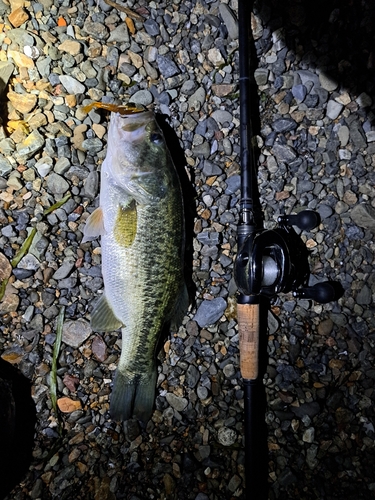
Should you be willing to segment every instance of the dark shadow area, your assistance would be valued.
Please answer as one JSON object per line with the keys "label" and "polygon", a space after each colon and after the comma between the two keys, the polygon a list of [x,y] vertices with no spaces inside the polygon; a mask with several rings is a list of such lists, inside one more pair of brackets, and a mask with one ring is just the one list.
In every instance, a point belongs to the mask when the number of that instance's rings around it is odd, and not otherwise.
{"label": "dark shadow area", "polygon": [[27,471],[31,462],[34,437],[34,430],[36,422],[36,416],[35,407],[31,395],[31,383],[14,367],[0,358],[0,469],[1,473],[0,488],[0,499],[2,499],[20,482]]}
{"label": "dark shadow area", "polygon": [[[364,0],[360,2],[355,0],[290,0],[286,1],[270,0],[256,0],[255,5],[255,11],[260,17],[268,30],[275,31],[282,28],[286,46],[282,51],[293,51],[294,55],[289,55],[292,63],[295,58],[306,63],[306,69],[313,70],[317,68],[336,80],[340,87],[347,90],[356,95],[365,92],[375,101],[375,2],[371,0]],[[275,76],[285,71],[285,66],[280,60],[280,64],[275,63],[273,69]],[[258,57],[260,50],[263,54],[270,48],[265,40],[260,40],[258,47]]]}
{"label": "dark shadow area", "polygon": [[171,156],[180,180],[183,196],[185,223],[185,271],[184,269],[185,282],[188,289],[190,304],[195,296],[196,287],[192,279],[193,273],[192,265],[193,260],[194,219],[196,215],[196,208],[195,203],[196,193],[194,189],[194,173],[192,169],[189,170],[190,180],[184,167],[187,164],[184,152],[182,149],[175,131],[167,122],[163,115],[157,113],[156,120],[163,133]]}

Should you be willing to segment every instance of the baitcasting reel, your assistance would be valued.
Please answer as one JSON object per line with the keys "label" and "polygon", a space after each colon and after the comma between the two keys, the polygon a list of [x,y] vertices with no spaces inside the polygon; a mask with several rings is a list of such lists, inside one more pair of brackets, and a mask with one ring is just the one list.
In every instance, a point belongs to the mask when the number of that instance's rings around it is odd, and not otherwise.
{"label": "baitcasting reel", "polygon": [[320,217],[318,213],[311,210],[305,210],[296,215],[280,216],[278,220],[278,227],[272,230],[256,231],[246,237],[240,249],[236,260],[234,272],[235,280],[240,292],[245,295],[261,295],[272,297],[280,292],[286,293],[292,290],[294,297],[311,299],[321,303],[327,303],[338,298],[338,283],[328,281],[309,287],[307,284],[310,272],[309,268],[307,248],[292,226],[296,226],[303,230],[311,230],[320,223]]}

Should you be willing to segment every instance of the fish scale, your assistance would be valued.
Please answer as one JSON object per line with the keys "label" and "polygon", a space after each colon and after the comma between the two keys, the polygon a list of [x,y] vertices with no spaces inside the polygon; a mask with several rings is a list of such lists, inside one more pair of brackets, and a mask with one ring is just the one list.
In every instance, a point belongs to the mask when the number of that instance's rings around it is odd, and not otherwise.
{"label": "fish scale", "polygon": [[[135,309],[139,307],[138,322],[132,326],[130,333],[126,326],[123,330],[123,345],[126,344],[127,348],[123,349],[120,364],[126,364],[129,370],[135,370],[139,367],[144,367],[146,360],[149,364],[154,351],[157,340],[155,332],[160,330],[174,306],[175,297],[178,293],[181,283],[174,277],[181,272],[181,266],[176,268],[175,261],[179,262],[181,258],[176,251],[176,246],[168,243],[174,235],[162,230],[155,232],[153,221],[158,217],[169,221],[171,225],[181,226],[181,220],[174,220],[171,214],[164,210],[164,205],[142,209],[139,219],[139,228],[131,253],[125,249],[119,252],[118,259],[128,265],[133,262],[135,267],[127,269],[125,282],[132,280],[136,268],[138,283],[132,295],[131,304],[128,315],[122,318],[125,325],[131,325]],[[140,335],[147,337],[147,342],[142,342]],[[147,311],[156,311],[153,316],[147,315]],[[134,343],[139,349],[134,353]],[[136,337],[135,341],[131,340],[132,335]],[[135,253],[138,258],[133,258]],[[152,233],[152,240],[149,239]]]}

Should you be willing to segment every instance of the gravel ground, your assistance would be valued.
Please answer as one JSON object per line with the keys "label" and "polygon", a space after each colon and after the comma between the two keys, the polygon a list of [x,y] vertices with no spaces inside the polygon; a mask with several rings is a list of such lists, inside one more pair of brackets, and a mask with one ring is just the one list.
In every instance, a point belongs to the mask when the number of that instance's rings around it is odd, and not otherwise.
{"label": "gravel ground", "polygon": [[[171,499],[220,500],[244,497],[243,394],[240,373],[233,273],[240,183],[238,157],[239,150],[238,53],[237,2],[195,0],[104,2],[65,0],[0,0],[0,85],[3,123],[0,129],[0,279],[9,279],[1,305],[1,376],[20,383],[9,364],[23,375],[23,388],[31,381],[32,406],[26,396],[16,406],[18,430],[2,470],[2,486],[10,499]],[[337,302],[321,305],[283,295],[270,305],[265,377],[269,499],[366,499],[375,498],[374,387],[375,372],[374,279],[375,226],[374,7],[371,1],[313,2],[290,0],[281,9],[277,1],[261,0],[255,4],[252,22],[256,60],[255,78],[260,120],[253,119],[259,146],[259,187],[266,228],[274,227],[278,215],[306,207],[319,210],[323,221],[317,229],[302,235],[311,253],[312,283],[326,278],[340,281],[346,293]],[[100,164],[105,156],[108,114],[95,110],[86,115],[81,107],[93,100],[126,102],[130,99],[156,108],[181,149],[176,154],[192,214],[188,242],[194,300],[179,330],[168,336],[161,351],[155,412],[144,430],[131,420],[123,427],[109,418],[108,410],[111,385],[121,346],[118,331],[100,335],[92,331],[89,323],[92,300],[102,288],[99,242],[81,244],[84,222],[98,202]],[[64,313],[63,341],[57,369],[58,413],[53,411],[50,394],[52,357],[59,311]],[[33,230],[35,234],[28,252],[13,268],[10,263]],[[34,440],[30,440],[30,427],[36,417]]]}

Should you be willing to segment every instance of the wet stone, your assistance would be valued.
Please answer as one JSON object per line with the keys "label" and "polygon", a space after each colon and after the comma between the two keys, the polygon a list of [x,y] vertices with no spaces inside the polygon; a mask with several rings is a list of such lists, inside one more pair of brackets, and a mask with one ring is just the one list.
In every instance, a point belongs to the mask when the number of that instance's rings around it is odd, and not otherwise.
{"label": "wet stone", "polygon": [[372,301],[372,290],[365,284],[363,284],[358,293],[356,298],[356,302],[361,305],[368,305],[373,302]]}
{"label": "wet stone", "polygon": [[276,143],[275,143],[272,149],[273,152],[276,157],[276,159],[282,163],[290,162],[296,159],[296,154],[293,149],[289,146]]}
{"label": "wet stone", "polygon": [[49,190],[54,194],[64,194],[69,189],[69,185],[67,181],[61,176],[60,175],[53,172],[53,173],[49,174],[47,178],[47,185]]}
{"label": "wet stone", "polygon": [[326,113],[329,118],[333,120],[337,118],[341,112],[343,108],[343,105],[334,100],[330,100],[327,105],[327,109]]}
{"label": "wet stone", "polygon": [[275,131],[280,133],[294,130],[297,126],[297,124],[293,119],[287,118],[282,118],[275,120],[272,124],[272,126]]}
{"label": "wet stone", "polygon": [[176,394],[171,393],[167,393],[166,398],[168,402],[171,406],[173,408],[177,411],[179,412],[183,411],[186,407],[189,401],[185,398],[174,395]]}
{"label": "wet stone", "polygon": [[30,270],[34,271],[40,268],[40,263],[37,258],[33,255],[29,253],[28,252],[21,260],[18,264],[18,269]]}
{"label": "wet stone", "polygon": [[238,22],[233,12],[227,4],[221,3],[219,5],[219,11],[225,25],[228,31],[228,35],[232,40],[236,40],[238,37]]}
{"label": "wet stone", "polygon": [[84,24],[83,28],[86,33],[90,35],[96,39],[100,41],[106,39],[108,36],[108,31],[106,27],[101,23],[88,20],[84,23]]}
{"label": "wet stone", "polygon": [[159,34],[160,32],[159,25],[156,21],[150,18],[151,19],[147,19],[144,23],[144,27],[149,35],[154,36],[160,35]]}
{"label": "wet stone", "polygon": [[75,266],[75,261],[67,258],[59,268],[53,275],[53,279],[59,280],[67,277],[73,269]]}
{"label": "wet stone", "polygon": [[95,357],[98,361],[103,362],[107,359],[108,356],[107,351],[107,347],[104,341],[101,336],[96,335],[92,343],[92,350]]}
{"label": "wet stone", "polygon": [[69,94],[77,95],[78,94],[83,94],[85,91],[85,87],[84,85],[74,78],[68,75],[60,75],[60,81],[62,84],[66,89]]}
{"label": "wet stone", "polygon": [[218,442],[224,446],[231,446],[235,443],[237,439],[237,435],[235,431],[233,429],[226,427],[221,427],[218,431],[217,436]]}
{"label": "wet stone", "polygon": [[80,318],[78,319],[65,322],[63,326],[63,332],[62,341],[66,344],[72,347],[77,348],[91,335],[92,331],[90,324],[85,320]]}
{"label": "wet stone", "polygon": [[211,300],[204,300],[199,307],[195,316],[194,315],[194,319],[198,324],[199,326],[204,327],[214,323],[219,320],[224,313],[227,304],[225,300],[221,297],[217,297]]}
{"label": "wet stone", "polygon": [[1,176],[5,176],[11,172],[13,168],[12,165],[7,158],[0,156],[0,174]]}
{"label": "wet stone", "polygon": [[11,62],[1,61],[0,62],[0,72],[1,76],[0,81],[0,95],[2,94],[5,89],[10,77],[12,74],[14,70],[14,66]]}
{"label": "wet stone", "polygon": [[368,204],[363,203],[355,206],[350,212],[350,216],[352,219],[358,226],[375,231],[375,210],[372,206]]}
{"label": "wet stone", "polygon": [[83,195],[89,198],[94,199],[98,193],[99,185],[99,176],[97,171],[93,171],[88,174],[84,184]]}
{"label": "wet stone", "polygon": [[199,380],[200,376],[200,374],[198,370],[193,364],[189,365],[188,369],[186,373],[185,382],[188,387],[193,388],[196,386]]}
{"label": "wet stone", "polygon": [[178,67],[173,60],[166,56],[162,56],[160,54],[157,58],[157,62],[158,66],[160,72],[164,78],[170,78],[180,73],[180,71]]}
{"label": "wet stone", "polygon": [[228,487],[229,491],[230,491],[233,493],[238,489],[241,484],[241,479],[238,475],[234,475],[229,482]]}

